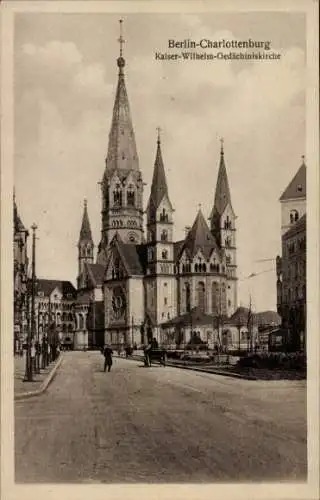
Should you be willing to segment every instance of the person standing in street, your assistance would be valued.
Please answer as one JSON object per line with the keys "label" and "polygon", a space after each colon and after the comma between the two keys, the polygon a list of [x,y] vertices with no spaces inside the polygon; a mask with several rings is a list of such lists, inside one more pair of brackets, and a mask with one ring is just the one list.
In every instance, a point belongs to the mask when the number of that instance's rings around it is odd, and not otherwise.
{"label": "person standing in street", "polygon": [[112,364],[113,364],[112,357],[113,352],[111,348],[108,346],[106,346],[103,353],[105,358],[104,365],[104,372],[106,372],[106,368],[108,367],[108,372],[110,372]]}

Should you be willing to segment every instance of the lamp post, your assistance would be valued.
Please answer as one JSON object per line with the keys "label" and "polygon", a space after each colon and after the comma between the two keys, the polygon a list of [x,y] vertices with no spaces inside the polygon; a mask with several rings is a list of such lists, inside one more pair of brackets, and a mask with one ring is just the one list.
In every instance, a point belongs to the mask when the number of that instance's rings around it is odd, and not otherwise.
{"label": "lamp post", "polygon": [[134,346],[134,318],[132,314],[131,321],[131,332],[132,346],[132,350]]}
{"label": "lamp post", "polygon": [[38,375],[40,373],[39,346],[39,332],[36,326],[35,309],[35,297],[36,275],[35,271],[36,259],[36,231],[37,227],[34,223],[31,228],[33,232],[32,237],[32,282],[31,305],[31,326],[32,334],[33,338],[36,338],[35,361],[36,359],[35,366],[35,371]]}

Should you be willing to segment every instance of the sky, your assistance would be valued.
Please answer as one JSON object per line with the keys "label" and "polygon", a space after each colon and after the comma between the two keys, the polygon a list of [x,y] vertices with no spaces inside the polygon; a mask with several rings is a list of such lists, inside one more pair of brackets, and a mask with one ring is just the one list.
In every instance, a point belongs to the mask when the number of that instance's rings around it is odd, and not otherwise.
{"label": "sky", "polygon": [[[219,163],[220,137],[224,138],[225,158],[237,228],[239,305],[248,306],[250,293],[254,310],[276,310],[275,261],[258,262],[264,259],[274,259],[281,251],[280,210],[279,198],[299,167],[305,150],[305,16],[301,13],[215,13],[205,14],[123,14],[125,44],[124,49],[126,82],[141,169],[145,183],[144,206],[148,200],[156,150],[156,128],[161,126],[162,150],[170,196],[175,212],[175,240],[183,238],[185,226],[193,225],[200,203],[204,215],[208,218],[213,203]],[[64,14],[22,13],[15,18],[14,90],[14,123],[15,137],[14,180],[19,213],[26,227],[37,224],[37,277],[71,280],[75,285],[77,273],[77,245],[82,217],[84,197],[88,200],[88,209],[95,245],[99,244],[101,225],[101,197],[98,182],[102,179],[117,79],[116,60],[119,54],[119,14]],[[188,39],[271,40],[271,50],[281,54],[280,60],[256,62],[221,61],[199,61],[179,62],[155,60],[155,52],[168,52],[168,39]],[[247,279],[254,272],[256,277]]]}

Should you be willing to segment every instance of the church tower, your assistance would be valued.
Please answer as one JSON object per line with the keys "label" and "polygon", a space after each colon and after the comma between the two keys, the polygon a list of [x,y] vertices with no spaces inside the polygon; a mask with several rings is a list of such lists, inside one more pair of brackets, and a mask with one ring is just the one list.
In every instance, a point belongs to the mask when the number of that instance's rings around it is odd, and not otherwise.
{"label": "church tower", "polygon": [[92,237],[91,229],[89,219],[87,207],[87,202],[88,201],[84,200],[84,208],[82,222],[78,244],[78,289],[85,287],[84,278],[84,269],[85,263],[90,263],[91,265],[94,261],[94,243]]}
{"label": "church tower", "polygon": [[221,141],[220,161],[213,208],[210,215],[211,231],[226,255],[227,283],[227,315],[231,316],[237,307],[237,267],[236,228],[236,217],[232,205],[224,154],[223,139]]}
{"label": "church tower", "polygon": [[102,200],[102,222],[101,241],[99,245],[97,263],[106,264],[106,249],[117,231],[121,239],[125,243],[141,244],[143,240],[143,182],[140,170],[128,98],[125,83],[123,49],[124,40],[122,34],[122,21],[120,21],[120,56],[117,60],[117,65],[119,70],[117,87],[109,136],[108,152],[105,162],[105,170],[101,184]]}
{"label": "church tower", "polygon": [[[157,147],[150,196],[147,208],[147,275],[145,280],[146,286],[146,310],[154,319],[154,323],[158,325],[163,322],[167,321],[176,315],[176,286],[174,272],[173,218],[173,208],[169,196],[161,149],[160,133],[160,129],[158,129]],[[158,336],[157,327],[153,334]]]}

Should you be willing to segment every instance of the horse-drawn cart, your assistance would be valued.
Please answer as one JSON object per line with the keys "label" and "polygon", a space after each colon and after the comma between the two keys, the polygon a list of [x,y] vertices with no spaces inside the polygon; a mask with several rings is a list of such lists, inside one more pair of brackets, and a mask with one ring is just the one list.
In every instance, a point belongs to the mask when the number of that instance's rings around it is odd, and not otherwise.
{"label": "horse-drawn cart", "polygon": [[167,358],[167,353],[165,349],[157,348],[146,348],[144,351],[144,365],[147,367],[151,367],[152,363],[152,362],[157,361],[161,364],[160,365],[166,366]]}

